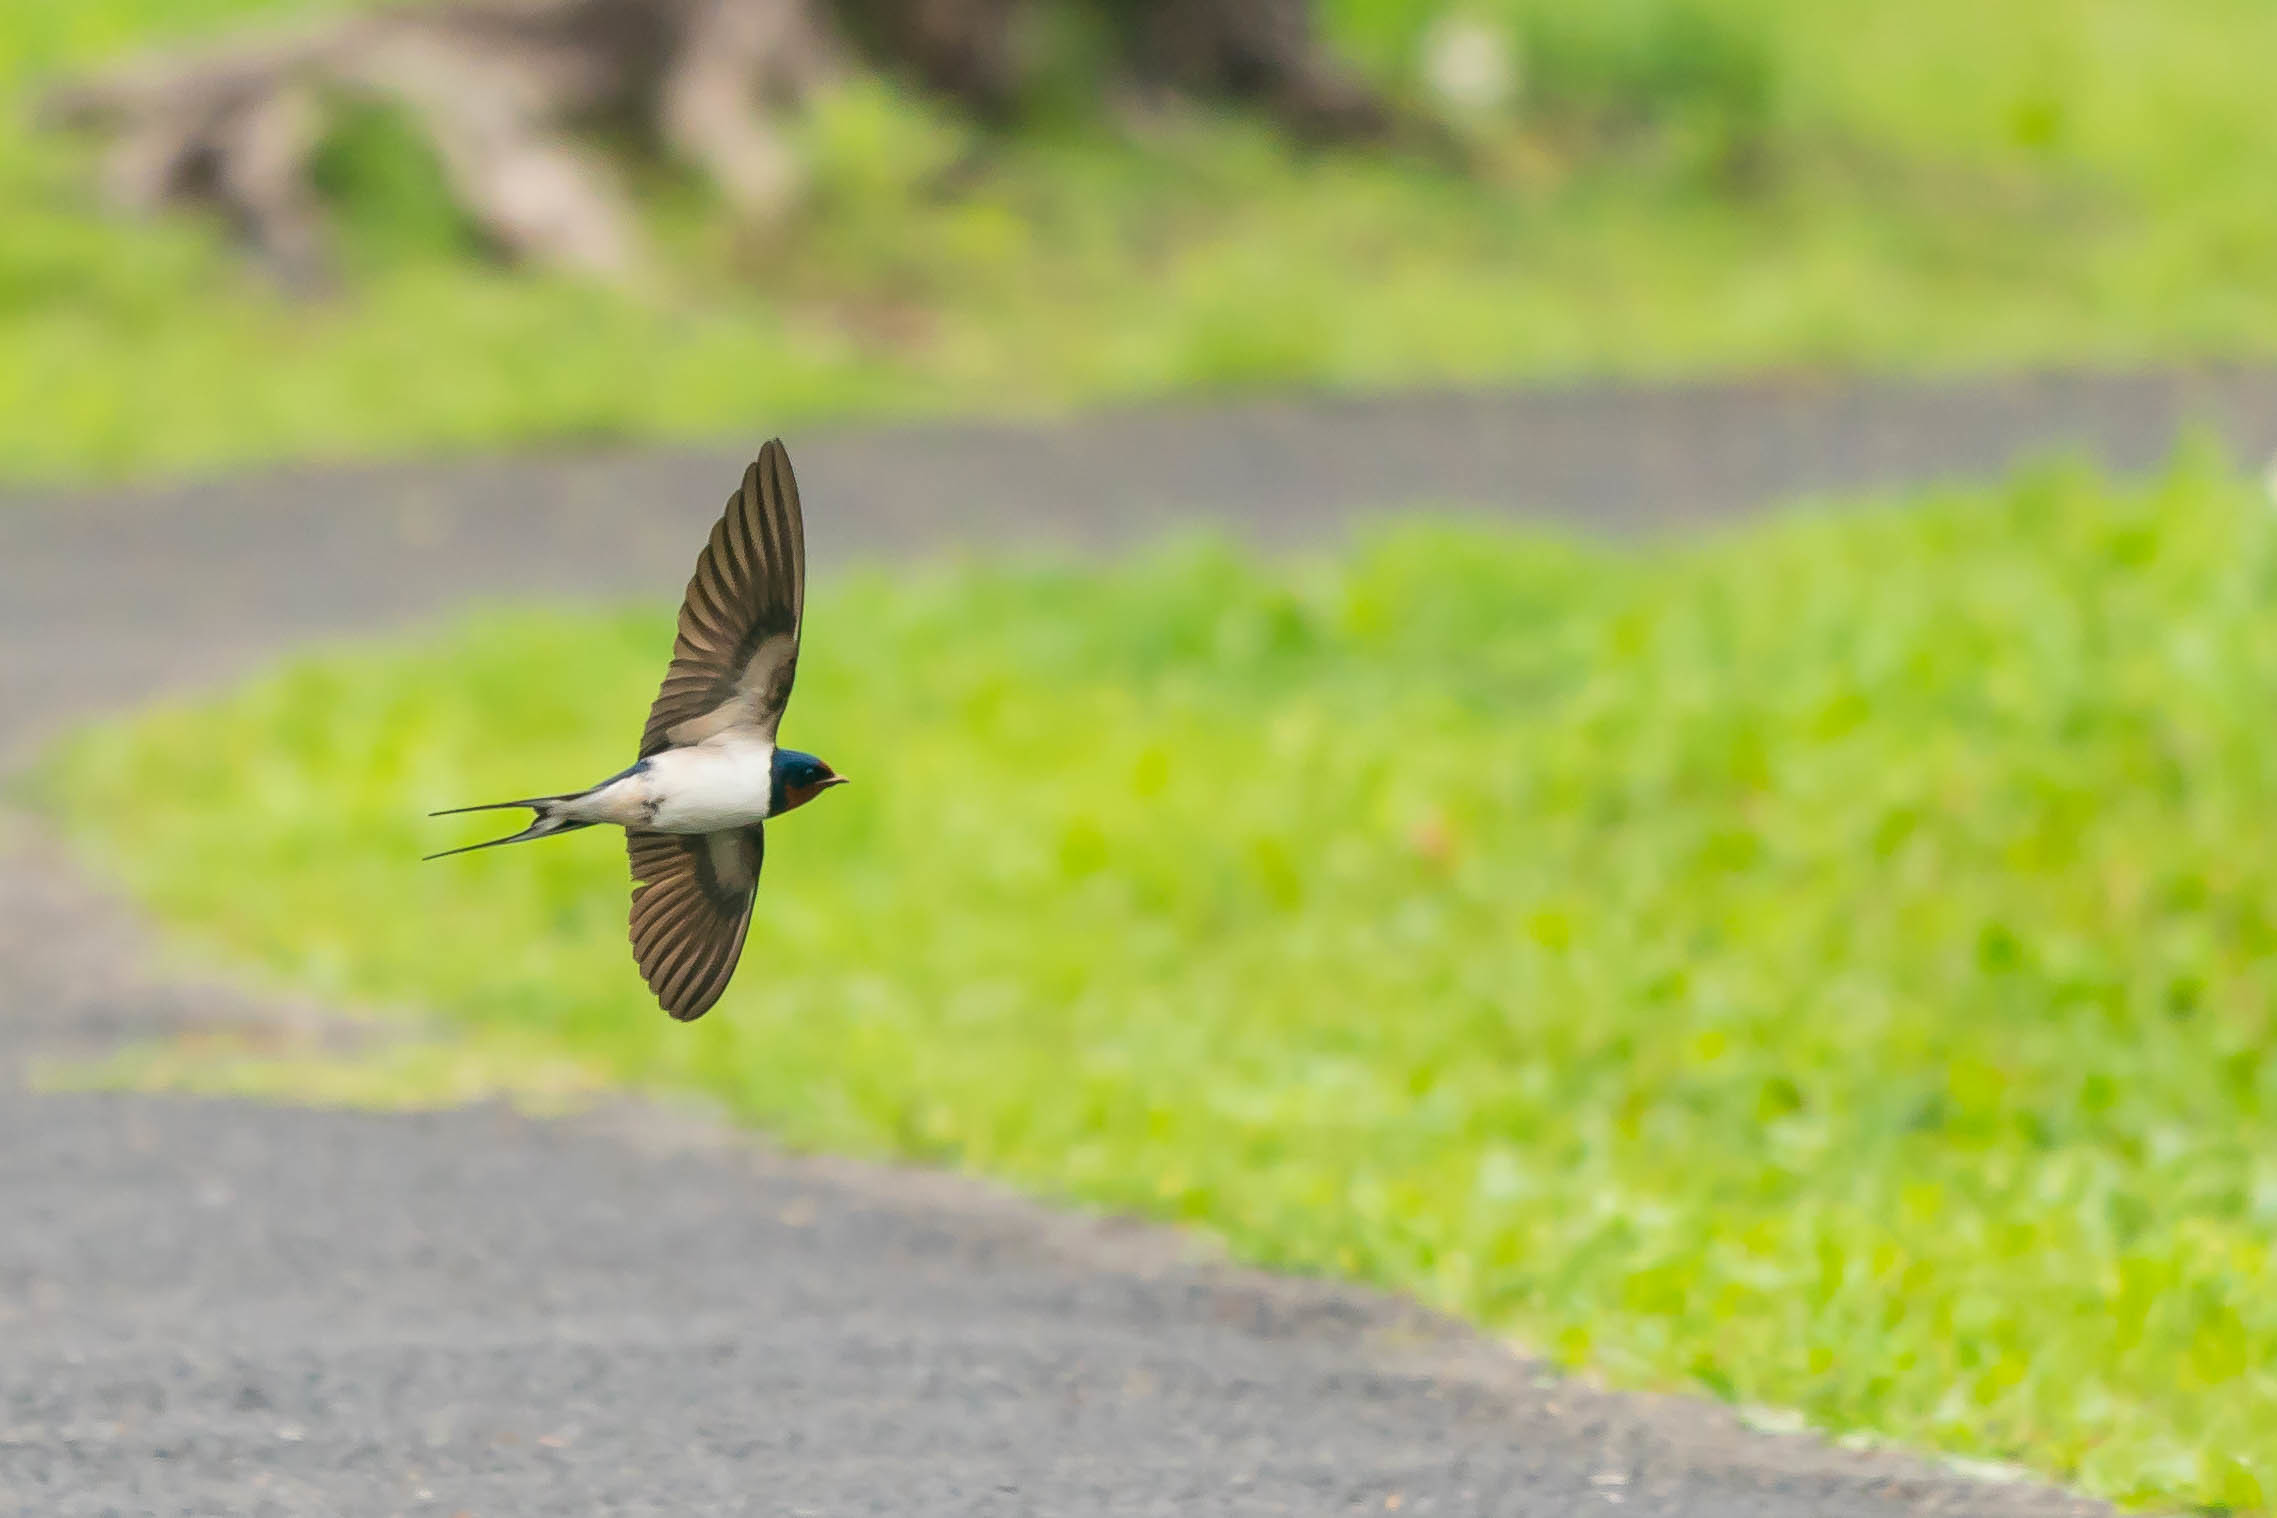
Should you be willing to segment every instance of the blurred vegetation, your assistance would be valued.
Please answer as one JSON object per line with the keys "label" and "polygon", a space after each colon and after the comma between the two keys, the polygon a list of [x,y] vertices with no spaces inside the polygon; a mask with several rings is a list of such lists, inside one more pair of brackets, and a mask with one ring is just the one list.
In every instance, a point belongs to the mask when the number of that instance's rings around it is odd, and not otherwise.
{"label": "blurred vegetation", "polygon": [[1973,1456],[2014,1459],[2128,1502],[2264,1511],[2277,1470],[2277,853],[2266,836],[2277,807],[2277,513],[2209,466],[2136,490],[2059,472],[1917,505],[1800,517],[1637,557],[1482,528],[1402,529],[1335,558],[1276,564],[1196,543],[1116,568],[938,567],[818,586],[787,740],[822,752],[859,783],[776,827],[743,974],[709,1019],[682,1027],[656,1013],[625,952],[622,845],[606,833],[421,866],[463,831],[426,808],[583,783],[623,763],[670,636],[664,615],[495,614],[417,642],[305,659],[222,698],[92,731],[56,756],[43,785],[78,835],[195,942],[339,1001],[434,1009],[470,1031],[648,1086],[698,1088],[795,1143],[928,1159],[1215,1229],[1247,1258],[1389,1282],[1624,1383],[1672,1383]]}
{"label": "blurred vegetation", "polygon": [[666,270],[650,288],[615,293],[497,267],[447,205],[419,139],[382,116],[351,119],[328,146],[325,179],[348,231],[349,290],[315,307],[281,298],[195,219],[128,225],[98,211],[89,145],[33,132],[21,104],[36,81],[135,48],[311,10],[315,0],[0,0],[0,398],[0,476],[72,476],[561,438],[710,435],[851,412],[1049,409],[1074,402],[1298,384],[1336,387],[1855,363],[1913,368],[2277,353],[2277,213],[2260,172],[2277,142],[2277,100],[2260,75],[2277,45],[2277,13],[2249,0],[2017,0],[2000,7],[1917,0],[1825,7],[1794,0],[1484,0],[1454,9],[1381,0],[1327,0],[1337,42],[1389,90],[1453,120],[1478,164],[1468,176],[1400,154],[1298,153],[1257,120],[1186,113],[1128,124],[1103,117],[1080,29],[1068,29],[1023,130],[999,138],[872,84],[837,97],[801,133],[821,190],[795,225],[765,238],[732,232],[704,186],[658,166],[639,188]]}

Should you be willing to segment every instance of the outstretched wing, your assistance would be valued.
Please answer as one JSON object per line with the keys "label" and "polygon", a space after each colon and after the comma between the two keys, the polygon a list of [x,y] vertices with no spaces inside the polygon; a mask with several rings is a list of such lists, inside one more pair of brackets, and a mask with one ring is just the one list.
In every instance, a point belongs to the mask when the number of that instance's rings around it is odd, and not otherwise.
{"label": "outstretched wing", "polygon": [[684,1022],[699,1017],[717,1001],[732,977],[743,946],[764,854],[762,826],[700,836],[626,830],[633,889],[629,932],[635,959],[647,984],[669,1015]]}
{"label": "outstretched wing", "polygon": [[791,691],[797,663],[804,584],[803,522],[795,478],[780,439],[768,441],[727,504],[696,564],[681,610],[671,663],[646,723],[639,753],[645,758],[667,748],[694,744],[731,729],[744,728],[772,743]]}

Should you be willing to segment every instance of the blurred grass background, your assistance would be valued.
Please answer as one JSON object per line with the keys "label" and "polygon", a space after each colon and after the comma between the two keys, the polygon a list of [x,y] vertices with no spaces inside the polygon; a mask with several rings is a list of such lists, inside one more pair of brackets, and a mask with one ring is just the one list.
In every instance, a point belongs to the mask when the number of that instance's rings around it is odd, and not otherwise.
{"label": "blurred grass background", "polygon": [[[1480,528],[1400,527],[1346,552],[1280,563],[1197,542],[1114,568],[947,564],[820,587],[787,736],[864,781],[777,827],[744,971],[717,1012],[690,1027],[657,1016],[624,952],[622,846],[601,833],[423,867],[419,854],[481,833],[417,815],[427,808],[578,783],[618,768],[669,636],[667,614],[499,613],[411,642],[302,659],[237,691],[88,734],[55,758],[42,785],[80,838],[204,947],[344,1002],[429,1008],[471,1029],[470,1060],[704,1090],[794,1143],[935,1160],[1215,1229],[1247,1258],[1386,1281],[1622,1383],[1676,1384],[1969,1455],[2009,1459],[2139,1504],[2261,1511],[2277,1481],[2277,856],[2265,836],[2277,806],[2277,515],[2212,463],[2138,490],[2061,472],[1909,505],[1790,517],[1699,543],[1628,554]],[[414,1060],[381,1072],[398,1087],[453,1079]]]}
{"label": "blurred grass background", "polygon": [[[605,836],[416,868],[447,836],[416,812],[610,773],[657,678],[666,614],[496,613],[422,640],[307,659],[229,694],[90,731],[48,764],[44,796],[141,894],[207,948],[338,1000],[439,1011],[465,1040],[324,1072],[231,1066],[232,1090],[449,1096],[509,1081],[558,1096],[604,1081],[701,1089],[794,1142],[950,1162],[1216,1229],[1250,1258],[1392,1282],[1578,1366],[2034,1468],[2128,1502],[2262,1512],[2277,1477],[2277,1075],[2266,1054],[2277,990],[2277,864],[2258,827],[2277,800],[2277,516],[2210,462],[2141,490],[2062,473],[1635,553],[1479,529],[1409,527],[1294,563],[1196,542],[1121,566],[940,565],[824,585],[789,734],[865,780],[773,832],[760,928],[728,1003],[692,1029],[655,1015],[623,951],[624,864]],[[1396,152],[1297,152],[1258,119],[1196,109],[1129,125],[1103,113],[1077,37],[1018,132],[997,137],[876,83],[849,86],[800,129],[818,194],[779,234],[733,234],[704,184],[656,166],[637,185],[660,277],[629,292],[501,267],[448,201],[427,148],[385,112],[344,117],[321,159],[347,281],[316,304],[280,296],[198,218],[127,223],[97,209],[90,146],[31,128],[36,84],[122,53],[324,9],[318,0],[0,0],[0,478],[68,480],[310,458],[790,430],[804,420],[1284,389],[1791,368],[1939,370],[2277,357],[2277,204],[2262,182],[2277,138],[2277,10],[2245,0],[1858,0],[1475,0],[1461,5],[1325,0],[1334,41],[1386,91],[1451,115],[1478,162],[1469,176]],[[1452,24],[1495,38],[1512,64],[1507,102],[1469,114],[1432,95]],[[214,1059],[162,1050],[142,1074],[196,1084]]]}
{"label": "blurred grass background", "polygon": [[[1026,128],[998,139],[876,84],[853,86],[801,129],[820,192],[793,224],[764,239],[725,231],[706,187],[660,166],[639,186],[664,275],[635,294],[500,269],[449,205],[422,142],[384,114],[348,118],[327,145],[322,178],[345,232],[349,289],[317,307],[279,298],[196,219],[129,224],[97,210],[89,146],[32,130],[27,103],[37,82],[131,51],[324,8],[325,0],[0,0],[0,477],[58,478],[573,439],[707,436],[828,416],[958,410],[1041,411],[1087,401],[1255,389],[1862,365],[1919,369],[2277,354],[2277,209],[2262,184],[2277,124],[2261,61],[2277,52],[2277,14],[2251,0],[1868,1],[1837,8],[1790,0],[1473,0],[1465,6],[1326,0],[1332,38],[1386,90],[1464,119],[1481,167],[1470,177],[1393,153],[1298,153],[1254,119],[1188,111],[1127,132],[1101,115],[1079,43],[1046,82]],[[1469,118],[1434,98],[1429,81],[1451,17],[1500,40],[1513,84],[1506,106]]]}

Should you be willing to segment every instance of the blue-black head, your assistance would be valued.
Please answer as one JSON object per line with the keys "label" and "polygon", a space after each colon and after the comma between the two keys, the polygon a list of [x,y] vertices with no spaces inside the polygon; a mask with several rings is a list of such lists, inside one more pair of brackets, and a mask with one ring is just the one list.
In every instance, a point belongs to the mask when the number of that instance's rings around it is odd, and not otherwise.
{"label": "blue-black head", "polygon": [[772,761],[770,815],[779,815],[803,805],[828,788],[847,783],[846,778],[835,773],[828,764],[812,754],[777,748]]}

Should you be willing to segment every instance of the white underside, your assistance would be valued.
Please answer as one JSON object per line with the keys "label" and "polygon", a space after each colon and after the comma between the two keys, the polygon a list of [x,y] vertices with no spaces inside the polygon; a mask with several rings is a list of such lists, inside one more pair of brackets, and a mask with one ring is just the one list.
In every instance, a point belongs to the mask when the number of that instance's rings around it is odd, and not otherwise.
{"label": "white underside", "polygon": [[573,814],[576,820],[608,822],[668,833],[707,834],[748,827],[767,818],[772,788],[773,744],[744,735],[723,735],[693,746],[669,749],[652,757],[642,769],[580,799]]}

